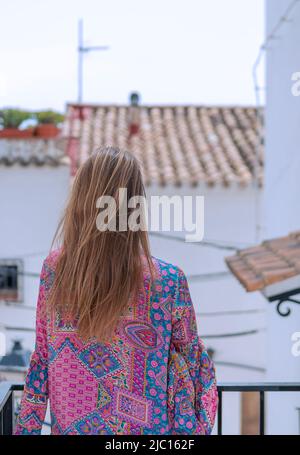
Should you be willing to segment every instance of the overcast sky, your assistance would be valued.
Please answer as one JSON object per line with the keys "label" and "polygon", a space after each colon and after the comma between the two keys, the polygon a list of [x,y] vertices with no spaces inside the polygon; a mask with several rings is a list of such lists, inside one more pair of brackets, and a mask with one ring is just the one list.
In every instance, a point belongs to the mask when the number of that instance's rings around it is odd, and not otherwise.
{"label": "overcast sky", "polygon": [[252,67],[264,35],[264,0],[47,0],[0,0],[0,106],[18,106],[30,109],[51,108],[63,110],[67,101],[75,101],[77,97],[77,24],[80,17],[84,19],[86,45],[110,45],[110,50],[86,55],[84,61],[84,102],[105,103],[126,103],[130,91],[140,91],[143,104],[191,103],[196,104],[254,104],[254,94],[252,76]]}

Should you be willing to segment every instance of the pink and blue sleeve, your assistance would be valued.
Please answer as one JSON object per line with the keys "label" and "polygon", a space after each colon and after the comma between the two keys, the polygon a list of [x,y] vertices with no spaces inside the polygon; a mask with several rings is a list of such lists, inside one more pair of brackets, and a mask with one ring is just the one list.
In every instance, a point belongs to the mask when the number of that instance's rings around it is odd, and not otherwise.
{"label": "pink and blue sleeve", "polygon": [[47,286],[46,282],[47,278],[47,267],[46,262],[44,262],[40,278],[40,283],[36,315],[36,339],[34,352],[32,354],[28,371],[26,376],[24,390],[22,397],[20,409],[15,427],[14,434],[19,435],[31,435],[40,434],[44,420],[47,408],[48,396],[48,365],[47,332],[46,295]]}
{"label": "pink and blue sleeve", "polygon": [[177,287],[172,313],[172,333],[169,372],[169,417],[174,434],[211,434],[216,415],[218,399],[214,364],[209,357],[202,340],[198,335],[195,312],[191,298],[186,278],[183,272],[179,269]]}

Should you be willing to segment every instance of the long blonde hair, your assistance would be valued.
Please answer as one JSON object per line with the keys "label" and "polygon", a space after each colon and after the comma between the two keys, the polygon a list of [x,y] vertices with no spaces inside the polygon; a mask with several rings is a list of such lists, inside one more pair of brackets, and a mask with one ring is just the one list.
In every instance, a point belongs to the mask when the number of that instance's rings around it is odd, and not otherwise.
{"label": "long blonde hair", "polygon": [[143,269],[145,262],[152,275],[152,264],[147,233],[145,230],[103,231],[98,230],[96,224],[97,215],[96,202],[99,197],[105,195],[114,197],[116,201],[119,188],[127,188],[127,198],[134,196],[146,196],[139,164],[134,156],[128,152],[111,147],[105,147],[97,150],[87,159],[77,172],[63,218],[55,236],[55,241],[60,243],[61,249],[55,268],[55,275],[48,302],[51,308],[76,317],[78,334],[85,339],[93,337],[103,341],[110,338],[131,297],[136,296],[143,283]]}

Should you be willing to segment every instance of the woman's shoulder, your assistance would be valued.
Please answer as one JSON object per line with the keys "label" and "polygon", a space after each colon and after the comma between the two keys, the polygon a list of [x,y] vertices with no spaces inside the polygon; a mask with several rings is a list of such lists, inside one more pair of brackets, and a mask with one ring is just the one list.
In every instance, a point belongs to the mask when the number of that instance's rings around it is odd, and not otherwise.
{"label": "woman's shoulder", "polygon": [[177,277],[181,275],[184,275],[184,273],[180,267],[156,257],[152,256],[152,259],[154,263],[158,269],[161,275],[167,276],[165,275],[171,276],[175,276]]}
{"label": "woman's shoulder", "polygon": [[53,250],[52,250],[45,259],[44,261],[44,265],[46,268],[55,269],[56,264],[59,257],[61,253],[61,248]]}

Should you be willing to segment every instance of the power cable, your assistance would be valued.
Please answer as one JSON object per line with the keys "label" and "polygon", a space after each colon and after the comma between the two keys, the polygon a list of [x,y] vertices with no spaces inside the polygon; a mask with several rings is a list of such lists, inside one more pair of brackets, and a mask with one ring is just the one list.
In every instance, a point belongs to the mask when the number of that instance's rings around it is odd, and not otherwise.
{"label": "power cable", "polygon": [[218,279],[228,278],[231,277],[232,279],[232,274],[228,271],[222,271],[218,272],[214,272],[199,274],[186,275],[187,279],[191,282],[196,281],[208,281]]}
{"label": "power cable", "polygon": [[213,339],[224,338],[237,337],[253,335],[266,330],[264,329],[266,328],[262,328],[258,329],[255,329],[247,331],[231,333],[216,334],[208,335],[201,335],[201,338],[206,339]]}
{"label": "power cable", "polygon": [[227,316],[246,314],[265,313],[265,310],[261,309],[250,309],[248,310],[235,310],[208,312],[196,312],[196,316],[205,317]]}
{"label": "power cable", "polygon": [[266,369],[262,367],[258,367],[250,365],[233,362],[224,361],[220,361],[214,360],[214,364],[221,366],[236,368],[244,369],[264,373],[266,372]]}
{"label": "power cable", "polygon": [[[185,239],[177,235],[163,234],[160,232],[149,231],[149,235],[151,236],[160,238],[168,240],[172,240],[181,242],[186,243],[192,245],[202,246],[215,248],[218,249],[230,251],[235,251],[235,252],[240,249],[240,247],[236,245],[223,244],[215,242],[215,241],[204,240],[200,242],[185,242]],[[253,246],[251,245],[246,245],[249,246]]]}

